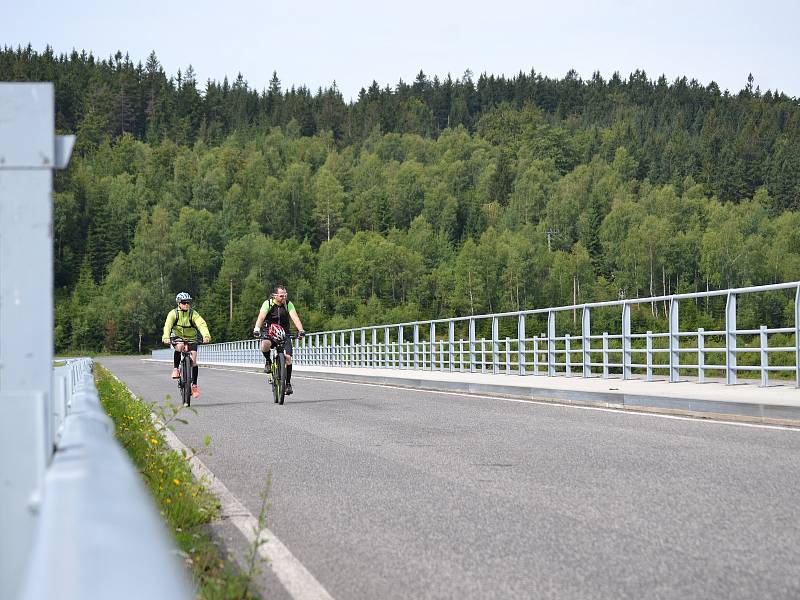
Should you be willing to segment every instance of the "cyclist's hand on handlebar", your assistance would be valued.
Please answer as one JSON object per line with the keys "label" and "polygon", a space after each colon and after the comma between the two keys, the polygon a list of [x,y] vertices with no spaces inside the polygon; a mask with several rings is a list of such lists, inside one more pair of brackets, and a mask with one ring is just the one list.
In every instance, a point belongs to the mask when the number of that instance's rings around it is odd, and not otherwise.
{"label": "cyclist's hand on handlebar", "polygon": [[300,330],[298,333],[298,337],[303,338],[305,336],[305,332],[304,330]]}
{"label": "cyclist's hand on handlebar", "polygon": [[208,344],[210,341],[210,337],[206,336],[207,337],[203,337],[203,342],[204,344]]}
{"label": "cyclist's hand on handlebar", "polygon": [[261,336],[261,334],[260,329],[256,328],[254,328],[253,331],[253,337],[256,338],[260,338]]}
{"label": "cyclist's hand on handlebar", "polygon": [[171,342],[169,338],[162,338],[162,343],[164,343],[166,345],[170,345]]}

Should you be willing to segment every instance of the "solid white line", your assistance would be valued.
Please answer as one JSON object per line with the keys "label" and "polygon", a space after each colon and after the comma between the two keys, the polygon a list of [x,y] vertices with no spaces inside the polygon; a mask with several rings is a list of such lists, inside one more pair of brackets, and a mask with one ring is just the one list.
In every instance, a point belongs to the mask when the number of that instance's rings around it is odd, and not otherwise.
{"label": "solid white line", "polygon": [[[472,398],[498,400],[517,403],[532,404],[543,406],[558,406],[575,409],[664,419],[688,421],[711,424],[777,430],[800,432],[799,427],[720,420],[711,418],[665,414],[638,410],[630,408],[619,409],[579,405],[563,402],[557,400],[546,401],[483,395],[459,392],[420,389],[381,383],[358,382],[306,375],[302,371],[298,371],[293,375],[300,378],[354,385],[381,387],[403,390],[413,390],[417,392]],[[215,367],[220,370],[244,373],[261,374],[250,370]]]}
{"label": "solid white line", "polygon": [[768,429],[774,429],[800,432],[798,427],[730,421],[709,418],[656,413],[628,408],[621,409],[579,405],[562,402],[557,400],[549,401],[533,400],[514,398],[435,390],[428,390],[387,384],[356,382],[304,375],[300,371],[294,376],[321,381],[330,381],[352,385],[361,385],[392,388],[402,390],[411,390],[433,394],[450,395],[471,398],[498,400],[517,403],[532,404],[543,406],[559,406],[573,409],[604,412],[625,415],[630,415],[713,424]]}
{"label": "solid white line", "polygon": [[[154,412],[151,417],[159,426],[160,431],[171,448],[189,458],[191,470],[196,479],[206,483],[209,489],[220,501],[220,517],[229,519],[244,536],[249,544],[259,543],[258,553],[268,564],[291,597],[297,600],[333,600],[333,598],[272,531],[265,527],[259,530],[258,521],[247,509],[191,450],[182,443],[175,433],[163,425]],[[132,398],[137,399],[136,395],[125,386]],[[125,384],[112,373],[112,377],[123,385]]]}
{"label": "solid white line", "polygon": [[[325,589],[280,540],[268,528],[262,528],[260,532],[258,552],[260,556],[268,562],[269,566],[294,600],[333,600],[332,596]],[[207,467],[168,429],[164,428],[161,432],[173,449],[179,452],[185,450],[190,459],[192,471],[197,480],[205,482],[213,494],[219,498],[221,506],[221,516],[230,520],[239,530],[250,544],[256,544],[259,533],[258,521],[247,509]]]}

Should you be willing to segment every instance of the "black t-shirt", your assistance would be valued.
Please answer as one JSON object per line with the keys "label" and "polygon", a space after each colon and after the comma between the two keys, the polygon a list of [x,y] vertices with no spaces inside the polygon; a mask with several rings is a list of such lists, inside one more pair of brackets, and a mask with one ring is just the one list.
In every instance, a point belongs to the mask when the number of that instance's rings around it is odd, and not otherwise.
{"label": "black t-shirt", "polygon": [[288,333],[290,325],[290,321],[289,312],[295,310],[293,305],[290,301],[282,305],[275,304],[272,299],[267,299],[262,305],[260,312],[266,312],[266,317],[263,326],[266,328],[269,324],[276,323],[280,324]]}

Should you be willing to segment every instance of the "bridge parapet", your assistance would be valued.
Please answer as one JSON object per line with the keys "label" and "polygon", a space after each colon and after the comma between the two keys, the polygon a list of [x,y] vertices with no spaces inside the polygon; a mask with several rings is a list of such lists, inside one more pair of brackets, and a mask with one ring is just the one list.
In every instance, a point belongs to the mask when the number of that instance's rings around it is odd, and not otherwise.
{"label": "bridge parapet", "polygon": [[[296,363],[304,366],[379,369],[418,370],[534,376],[598,377],[607,378],[702,382],[719,377],[729,386],[741,382],[743,374],[753,375],[762,387],[768,387],[779,375],[800,388],[800,281],[779,284],[574,305],[310,333],[298,343],[294,356]],[[777,295],[791,317],[780,327],[737,328],[740,301],[766,294]],[[242,340],[199,347],[200,362],[223,364],[258,364],[263,361],[258,340]],[[681,327],[681,306],[715,300],[724,304],[719,328],[686,330]],[[668,328],[662,331],[637,331],[632,328],[634,310],[664,311]],[[593,317],[602,311],[614,313],[615,330],[598,332],[593,327]],[[154,358],[171,359],[171,350],[154,350]]]}

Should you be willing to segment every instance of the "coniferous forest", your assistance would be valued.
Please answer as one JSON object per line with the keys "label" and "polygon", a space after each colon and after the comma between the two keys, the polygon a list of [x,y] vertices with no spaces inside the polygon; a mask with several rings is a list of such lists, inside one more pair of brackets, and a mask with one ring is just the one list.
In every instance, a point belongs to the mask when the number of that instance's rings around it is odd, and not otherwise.
{"label": "coniferous forest", "polygon": [[[240,75],[234,80],[198,82],[191,66],[173,75],[166,74],[154,53],[139,63],[120,53],[102,60],[86,52],[56,55],[51,49],[5,48],[0,52],[0,81],[54,81],[57,132],[78,134],[70,168],[55,175],[54,225],[57,349],[133,352],[158,346],[162,324],[178,290],[191,292],[216,341],[247,338],[261,303],[274,283],[285,282],[308,331],[800,280],[800,101],[776,90],[761,91],[750,76],[737,93],[685,78],[669,81],[638,71],[626,76],[580,78],[574,71],[557,80],[532,71],[511,77],[467,73],[442,79],[420,72],[413,82],[382,88],[374,82],[348,102],[333,83],[328,89],[284,88],[276,73],[259,92]],[[739,324],[777,324],[791,318],[792,300],[780,295],[745,306]],[[687,327],[711,325],[723,309],[718,303],[702,302],[681,315]],[[664,306],[657,303],[633,312],[638,330],[665,322]]]}

